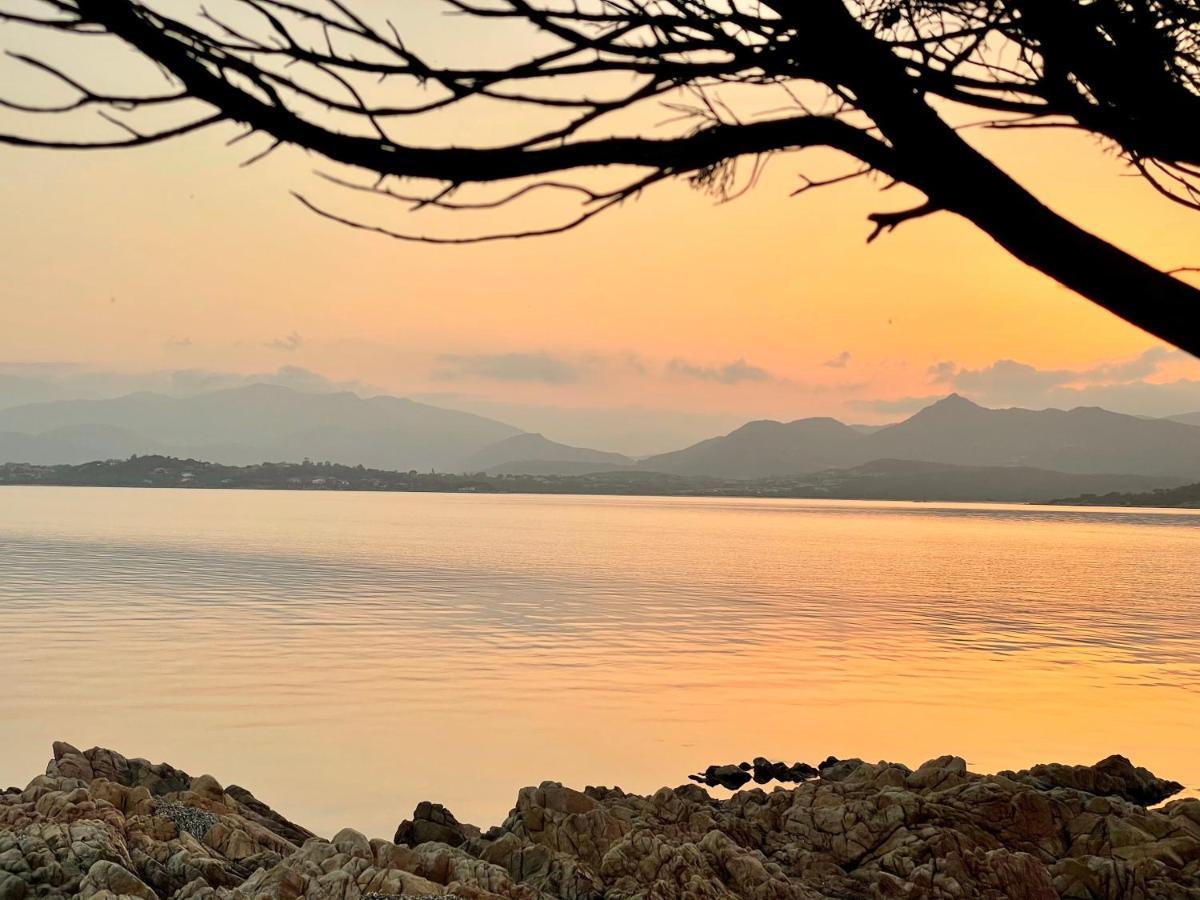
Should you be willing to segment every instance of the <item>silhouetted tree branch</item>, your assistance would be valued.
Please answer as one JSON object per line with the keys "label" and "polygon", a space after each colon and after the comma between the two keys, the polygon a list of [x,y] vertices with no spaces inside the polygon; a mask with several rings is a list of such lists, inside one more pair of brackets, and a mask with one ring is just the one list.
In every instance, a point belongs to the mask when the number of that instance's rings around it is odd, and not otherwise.
{"label": "silhouetted tree branch", "polygon": [[1193,0],[949,0],[879,0],[867,5],[878,37],[894,45],[931,94],[1004,113],[1028,116],[1027,121],[1003,121],[1002,127],[1077,127],[1111,139],[1137,168],[1170,198],[1200,210],[1200,130],[1184,123],[1200,121],[1200,6]]}
{"label": "silhouetted tree branch", "polygon": [[[112,92],[88,88],[96,76],[27,52],[15,58],[70,93],[64,101],[41,104],[8,95],[1,102],[16,114],[69,116],[94,108],[119,135],[66,141],[0,133],[0,142],[41,147],[115,147],[152,143],[222,123],[235,123],[270,140],[246,165],[287,144],[374,175],[369,183],[330,174],[333,185],[399,204],[403,210],[479,213],[550,192],[577,199],[582,207],[564,220],[464,237],[425,233],[364,222],[298,194],[304,206],[339,222],[405,240],[450,244],[550,234],[574,228],[663,180],[682,177],[724,199],[750,187],[771,155],[814,147],[831,148],[861,163],[846,175],[804,181],[798,193],[872,174],[916,188],[926,199],[912,208],[874,213],[869,241],[916,218],[948,211],[971,221],[1018,258],[1153,334],[1200,355],[1196,288],[1131,256],[1057,215],[969,143],[945,117],[948,101],[983,110],[997,128],[1071,127],[1105,137],[1162,195],[1200,210],[1200,0],[406,0],[396,11],[440,5],[467,23],[519,31],[511,63],[487,67],[445,62],[421,48],[421,30],[367,14],[350,0],[217,0],[210,6],[131,0],[0,0],[0,22],[72,39],[116,39],[163,74],[160,91]],[[420,139],[427,122],[459,111],[466,118],[487,107],[514,112],[507,120],[527,125],[524,135],[500,140],[465,121],[466,147]],[[459,197],[466,186],[516,181],[503,196]],[[595,187],[595,174],[604,169],[631,170],[617,186]],[[754,158],[748,178],[736,169],[739,158]],[[395,185],[395,179],[416,180],[429,188]],[[184,121],[161,121],[174,109]]]}

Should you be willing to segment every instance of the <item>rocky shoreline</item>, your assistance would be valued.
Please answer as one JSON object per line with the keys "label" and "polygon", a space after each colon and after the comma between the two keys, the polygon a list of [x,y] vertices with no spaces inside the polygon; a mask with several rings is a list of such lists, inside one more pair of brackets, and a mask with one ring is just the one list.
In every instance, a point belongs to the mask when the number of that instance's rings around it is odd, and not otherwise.
{"label": "rocky shoreline", "polygon": [[779,775],[796,786],[746,790],[720,801],[694,783],[643,797],[600,786],[577,791],[552,782],[520,790],[514,810],[502,824],[485,831],[462,823],[438,803],[422,803],[398,828],[393,842],[370,839],[348,828],[327,841],[283,817],[242,788],[96,747],[85,752],[58,742],[45,774],[0,794],[0,900],[77,897],[87,900],[241,900],[245,898],[344,900],[548,900],[733,900],[855,900],[859,898],[981,898],[985,900],[1200,900],[1200,799],[1182,799],[1149,809],[1181,789],[1115,755],[1093,766],[1048,765],[993,775],[974,775],[957,756],[932,760],[914,771],[898,764],[828,759],[818,768],[763,761],[708,770],[717,784],[730,767],[757,781]]}

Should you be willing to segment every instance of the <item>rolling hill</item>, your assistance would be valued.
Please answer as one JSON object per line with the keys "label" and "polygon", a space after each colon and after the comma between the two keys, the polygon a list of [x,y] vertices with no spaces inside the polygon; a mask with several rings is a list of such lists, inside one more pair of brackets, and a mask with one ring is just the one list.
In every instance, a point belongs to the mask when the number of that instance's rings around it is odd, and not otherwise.
{"label": "rolling hill", "polygon": [[455,465],[455,470],[467,472],[502,472],[506,474],[582,474],[596,471],[634,466],[634,460],[620,454],[575,447],[552,441],[539,434],[521,433],[501,440],[465,457]]}
{"label": "rolling hill", "polygon": [[831,418],[810,418],[787,423],[766,420],[751,422],[723,437],[712,438],[680,451],[654,456],[641,461],[640,468],[669,474],[751,479],[779,475],[799,474],[866,461],[855,454],[866,435]]}
{"label": "rolling hill", "polygon": [[1069,505],[1148,508],[1200,509],[1200,482],[1177,487],[1137,492],[1124,491],[1102,492],[1094,491],[1051,501],[1056,505]]}

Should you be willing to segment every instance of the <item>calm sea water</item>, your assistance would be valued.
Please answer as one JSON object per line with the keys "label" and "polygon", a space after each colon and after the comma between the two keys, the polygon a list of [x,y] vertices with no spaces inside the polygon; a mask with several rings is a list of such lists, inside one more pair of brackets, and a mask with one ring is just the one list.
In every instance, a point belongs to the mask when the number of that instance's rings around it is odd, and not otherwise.
{"label": "calm sea water", "polygon": [[1185,513],[986,506],[680,499],[76,489],[0,488],[0,784],[23,784],[44,766],[53,739],[111,747],[246,786],[288,815],[326,835],[347,824],[386,837],[421,798],[444,802],[462,818],[487,826],[504,817],[519,787],[546,779],[650,791],[708,764],[761,756],[813,762],[829,754],[917,763],[951,752],[988,771],[1045,761],[1092,762],[1115,751],[1194,787],[1200,772],[1200,515]]}

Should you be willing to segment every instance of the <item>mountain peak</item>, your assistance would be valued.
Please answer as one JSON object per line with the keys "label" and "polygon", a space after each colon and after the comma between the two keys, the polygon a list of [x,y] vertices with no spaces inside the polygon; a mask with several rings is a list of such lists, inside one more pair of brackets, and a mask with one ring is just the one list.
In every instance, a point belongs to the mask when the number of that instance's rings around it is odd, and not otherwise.
{"label": "mountain peak", "polygon": [[946,419],[956,419],[995,412],[982,406],[957,393],[951,393],[945,397],[918,411],[908,421],[938,421]]}
{"label": "mountain peak", "polygon": [[982,407],[957,392],[953,392],[940,400],[935,402],[930,408],[941,408],[982,409]]}

